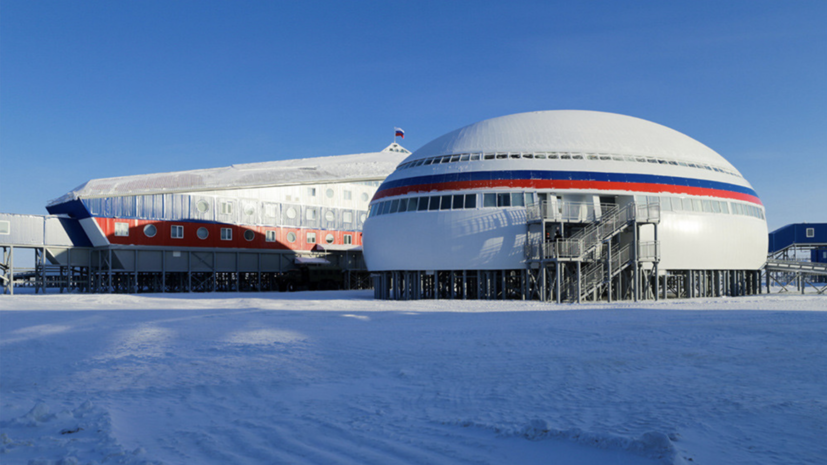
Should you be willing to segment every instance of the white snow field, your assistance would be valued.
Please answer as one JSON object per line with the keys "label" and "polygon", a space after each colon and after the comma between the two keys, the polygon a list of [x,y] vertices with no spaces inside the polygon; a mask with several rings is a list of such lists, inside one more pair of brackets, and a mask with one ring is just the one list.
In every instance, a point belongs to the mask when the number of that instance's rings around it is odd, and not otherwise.
{"label": "white snow field", "polygon": [[129,295],[0,295],[0,464],[465,464],[827,464],[827,296],[767,296],[633,304],[557,305],[528,302],[432,301],[396,302],[373,301],[368,291],[285,294]]}

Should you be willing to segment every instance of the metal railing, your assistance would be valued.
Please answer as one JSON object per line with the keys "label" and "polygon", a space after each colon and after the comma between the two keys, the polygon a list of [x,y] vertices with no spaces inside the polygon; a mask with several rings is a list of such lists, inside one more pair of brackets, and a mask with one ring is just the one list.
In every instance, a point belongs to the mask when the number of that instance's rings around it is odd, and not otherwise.
{"label": "metal railing", "polygon": [[[599,259],[599,248],[605,239],[613,235],[634,220],[645,222],[658,222],[660,217],[660,207],[659,203],[641,204],[631,203],[620,209],[613,205],[605,205],[604,213],[601,218],[569,238],[561,239],[550,242],[542,242],[542,238],[538,237],[526,244],[526,258],[530,260],[555,259],[585,259],[589,253],[596,253],[595,259]],[[653,261],[660,259],[660,249],[658,241],[640,242],[639,256],[642,260]]]}
{"label": "metal railing", "polygon": [[660,261],[660,245],[659,241],[642,241],[638,243],[638,261]]}
{"label": "metal railing", "polygon": [[582,202],[567,202],[563,201],[557,202],[541,201],[526,207],[527,220],[530,222],[543,220],[557,222],[574,222],[579,223],[594,222],[599,220],[613,209],[618,208],[614,204],[600,204],[599,212],[596,210],[594,203]]}

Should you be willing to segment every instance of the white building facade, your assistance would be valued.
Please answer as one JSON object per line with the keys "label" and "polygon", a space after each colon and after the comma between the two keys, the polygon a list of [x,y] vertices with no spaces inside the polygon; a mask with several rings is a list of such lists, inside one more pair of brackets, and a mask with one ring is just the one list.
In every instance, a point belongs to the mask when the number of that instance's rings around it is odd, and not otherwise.
{"label": "white building facade", "polygon": [[510,115],[479,122],[446,134],[422,147],[404,160],[379,188],[370,205],[370,214],[363,228],[367,267],[376,274],[377,297],[391,298],[452,297],[459,298],[532,298],[565,300],[660,297],[750,293],[756,273],[766,260],[767,230],[764,209],[752,186],[726,159],[694,139],[664,126],[629,116],[589,111],[545,111]]}

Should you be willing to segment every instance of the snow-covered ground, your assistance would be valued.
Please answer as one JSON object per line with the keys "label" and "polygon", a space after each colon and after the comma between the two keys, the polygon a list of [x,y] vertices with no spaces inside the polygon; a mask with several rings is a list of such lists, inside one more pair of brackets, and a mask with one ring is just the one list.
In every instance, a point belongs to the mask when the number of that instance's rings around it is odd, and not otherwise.
{"label": "snow-covered ground", "polygon": [[827,296],[770,296],[631,304],[562,306],[529,302],[373,302],[370,292],[311,292],[294,294],[126,295],[0,295],[0,464],[144,463],[189,464],[395,464],[515,463],[608,464],[827,464]]}

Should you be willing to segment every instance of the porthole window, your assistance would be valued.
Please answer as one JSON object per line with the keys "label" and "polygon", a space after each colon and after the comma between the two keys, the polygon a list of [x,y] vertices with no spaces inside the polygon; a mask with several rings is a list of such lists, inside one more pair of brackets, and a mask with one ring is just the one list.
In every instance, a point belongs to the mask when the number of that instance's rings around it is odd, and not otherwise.
{"label": "porthole window", "polygon": [[366,220],[366,216],[363,212],[360,216],[360,221],[363,222]]}
{"label": "porthole window", "polygon": [[334,240],[334,235],[332,234],[327,234],[325,238],[326,243],[329,244],[333,244]]}
{"label": "porthole window", "polygon": [[157,233],[157,229],[154,225],[150,224],[144,227],[144,234],[148,237],[154,237]]}
{"label": "porthole window", "polygon": [[367,202],[369,198],[368,194],[366,193],[362,193],[361,196],[361,198],[363,202]]}
{"label": "porthole window", "polygon": [[332,188],[328,188],[326,191],[326,196],[329,198],[333,198],[335,193],[334,194],[334,190]]}
{"label": "porthole window", "polygon": [[200,227],[197,231],[197,237],[202,240],[206,239],[209,235],[209,230],[205,227]]}
{"label": "porthole window", "polygon": [[249,205],[245,205],[244,210],[244,214],[248,216],[251,216],[255,214],[255,206],[251,204],[247,204]]}
{"label": "porthole window", "polygon": [[199,200],[196,204],[196,208],[199,213],[205,213],[209,210],[210,206],[208,202],[207,201],[202,199],[203,200]]}
{"label": "porthole window", "polygon": [[328,210],[328,211],[325,212],[325,220],[329,222],[331,222],[335,220],[335,215],[333,211]]}
{"label": "porthole window", "polygon": [[291,243],[295,243],[297,239],[297,237],[296,233],[292,232],[289,232],[287,235],[287,241]]}
{"label": "porthole window", "polygon": [[252,241],[255,237],[255,232],[251,230],[246,230],[244,233],[244,237],[246,241]]}
{"label": "porthole window", "polygon": [[288,207],[285,214],[290,219],[295,219],[297,215],[296,211],[294,207]]}

